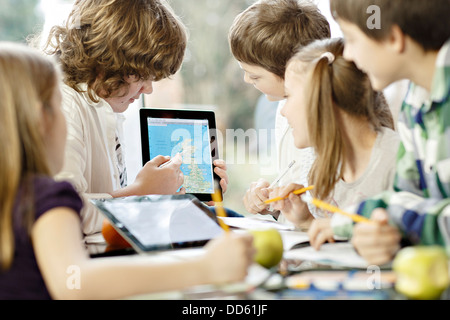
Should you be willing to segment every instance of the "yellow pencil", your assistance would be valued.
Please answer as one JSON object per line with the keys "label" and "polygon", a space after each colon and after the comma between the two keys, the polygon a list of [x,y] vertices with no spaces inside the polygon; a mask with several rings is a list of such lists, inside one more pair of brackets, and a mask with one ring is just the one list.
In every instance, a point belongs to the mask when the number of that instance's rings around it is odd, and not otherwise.
{"label": "yellow pencil", "polygon": [[[293,194],[298,195],[305,193],[305,192],[313,189],[314,187],[315,186],[310,186],[308,187],[302,188],[294,191],[292,192]],[[286,199],[290,196],[288,195],[284,197],[278,197],[264,201],[264,203],[268,204],[282,200]]]}
{"label": "yellow pencil", "polygon": [[[218,188],[213,195],[212,193],[212,200],[215,202],[216,214],[219,217],[227,217],[227,215],[223,207],[221,198],[220,191]],[[219,223],[219,224],[225,232],[229,232],[229,226],[225,224],[222,220],[223,219],[217,219]]]}
{"label": "yellow pencil", "polygon": [[326,210],[330,212],[337,213],[346,216],[350,218],[355,222],[360,223],[358,222],[365,223],[371,223],[371,224],[375,223],[375,222],[367,218],[357,214],[352,214],[344,211],[332,205],[315,198],[312,198],[311,201],[316,207]]}

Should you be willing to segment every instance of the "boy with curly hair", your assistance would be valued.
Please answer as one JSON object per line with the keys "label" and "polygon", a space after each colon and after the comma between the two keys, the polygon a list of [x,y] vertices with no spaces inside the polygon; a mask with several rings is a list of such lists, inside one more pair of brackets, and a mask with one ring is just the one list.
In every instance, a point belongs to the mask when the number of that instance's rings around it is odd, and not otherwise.
{"label": "boy with curly hair", "polygon": [[[164,163],[170,161],[168,157],[158,156],[147,163],[138,174],[135,181],[131,185],[127,183],[124,159],[122,152],[122,123],[124,119],[123,112],[142,94],[150,94],[153,90],[152,83],[174,75],[181,67],[187,43],[187,33],[184,25],[165,2],[158,0],[109,1],[97,0],[78,0],[75,4],[65,25],[52,27],[45,49],[47,54],[56,56],[63,70],[63,108],[68,124],[68,135],[64,167],[57,178],[70,180],[85,199],[116,197],[151,194],[175,194],[183,182],[183,175],[180,169],[181,157],[177,156],[167,165],[160,167]],[[84,201],[86,205],[82,213],[84,233],[88,235],[101,231],[103,217],[88,201]],[[222,170],[222,178],[227,172]]]}

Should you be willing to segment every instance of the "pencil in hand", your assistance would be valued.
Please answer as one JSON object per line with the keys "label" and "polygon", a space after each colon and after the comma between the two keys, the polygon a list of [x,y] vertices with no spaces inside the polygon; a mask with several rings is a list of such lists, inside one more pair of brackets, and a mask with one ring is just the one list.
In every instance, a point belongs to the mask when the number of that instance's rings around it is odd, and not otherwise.
{"label": "pencil in hand", "polygon": [[[314,187],[315,186],[311,186],[303,188],[293,191],[292,193],[296,195],[300,195],[308,191],[313,189]],[[288,198],[290,194],[286,195],[288,196],[282,197],[278,197],[264,201],[264,203],[268,204],[279,201],[284,200]]]}
{"label": "pencil in hand", "polygon": [[320,200],[309,196],[303,195],[302,200],[307,203],[310,203],[319,208],[330,212],[340,214],[350,218],[351,219],[355,222],[358,223],[365,223],[372,224],[376,223],[376,222],[365,217],[360,215],[356,214],[349,213],[344,211],[339,208]]}
{"label": "pencil in hand", "polygon": [[278,184],[281,180],[290,170],[294,165],[296,162],[294,159],[288,166],[285,171],[280,174],[270,185],[269,188],[272,189]]}

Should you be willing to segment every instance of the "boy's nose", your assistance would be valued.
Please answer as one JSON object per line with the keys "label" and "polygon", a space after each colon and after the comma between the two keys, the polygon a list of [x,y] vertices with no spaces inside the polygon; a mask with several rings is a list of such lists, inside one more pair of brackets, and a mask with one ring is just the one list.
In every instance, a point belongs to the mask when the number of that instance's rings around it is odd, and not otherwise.
{"label": "boy's nose", "polygon": [[253,84],[253,83],[250,79],[250,78],[246,72],[244,74],[244,82],[246,82],[248,84]]}
{"label": "boy's nose", "polygon": [[141,90],[141,93],[146,94],[151,94],[153,91],[153,82],[150,80],[146,80],[148,81],[145,81]]}

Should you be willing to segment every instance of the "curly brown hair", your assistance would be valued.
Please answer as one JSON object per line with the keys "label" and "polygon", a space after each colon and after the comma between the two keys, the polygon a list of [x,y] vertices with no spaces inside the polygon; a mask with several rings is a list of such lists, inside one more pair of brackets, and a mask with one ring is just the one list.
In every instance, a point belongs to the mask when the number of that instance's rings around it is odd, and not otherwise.
{"label": "curly brown hair", "polygon": [[152,79],[156,81],[169,77],[178,71],[182,63],[187,43],[187,31],[180,19],[176,16],[168,4],[160,0],[77,0],[74,5],[67,21],[64,26],[54,26],[51,30],[44,51],[48,54],[58,56],[64,75],[64,81],[67,85],[80,92],[79,84],[84,83],[88,84],[88,93],[91,100],[98,101],[97,97],[102,93],[102,98],[109,98],[115,92],[129,84],[123,79],[131,74],[142,80]]}

